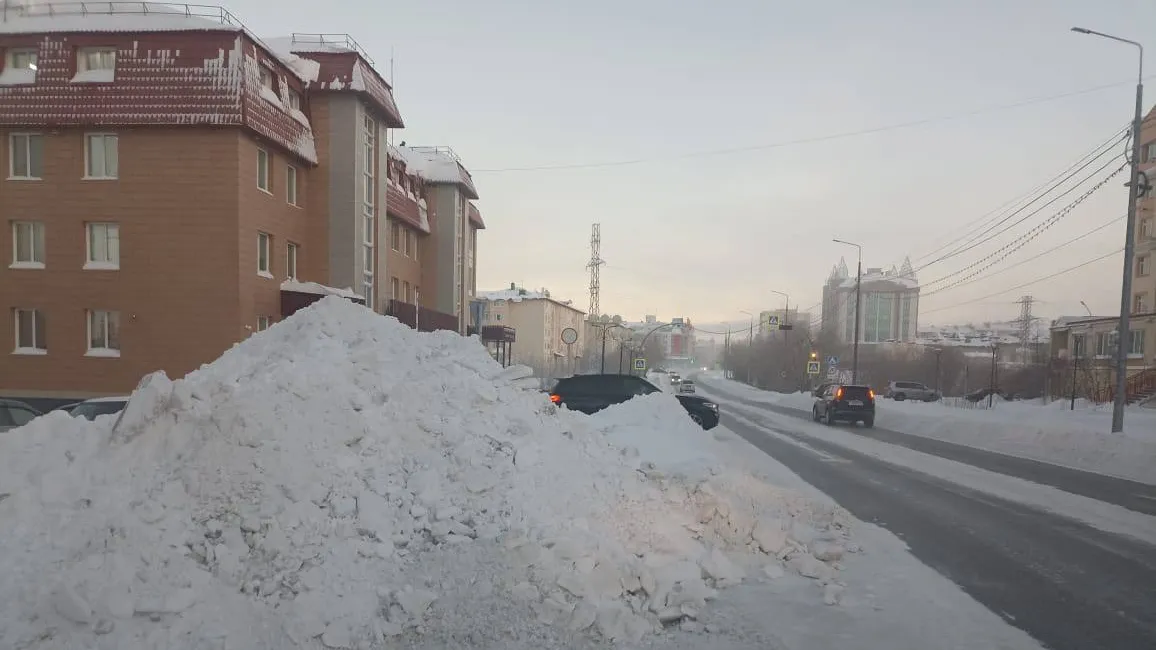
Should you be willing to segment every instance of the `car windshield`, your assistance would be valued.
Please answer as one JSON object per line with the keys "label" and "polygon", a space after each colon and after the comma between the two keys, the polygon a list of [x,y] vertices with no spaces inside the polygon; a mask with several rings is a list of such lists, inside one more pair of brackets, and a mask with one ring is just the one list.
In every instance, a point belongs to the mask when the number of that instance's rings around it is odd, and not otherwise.
{"label": "car windshield", "polygon": [[70,411],[73,416],[78,417],[82,417],[90,421],[101,415],[107,415],[119,413],[126,405],[128,401],[122,400],[103,400],[101,401],[91,401],[82,403],[76,406]]}
{"label": "car windshield", "polygon": [[842,399],[847,400],[865,400],[870,399],[869,388],[864,386],[842,386]]}

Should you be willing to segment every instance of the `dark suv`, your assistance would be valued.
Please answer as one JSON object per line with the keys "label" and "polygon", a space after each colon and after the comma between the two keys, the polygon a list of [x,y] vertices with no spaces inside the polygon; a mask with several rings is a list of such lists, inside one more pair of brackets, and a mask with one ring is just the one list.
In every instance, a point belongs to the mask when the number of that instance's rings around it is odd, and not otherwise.
{"label": "dark suv", "polygon": [[871,387],[859,385],[832,384],[826,387],[822,393],[814,402],[812,415],[815,422],[821,421],[829,425],[833,424],[837,421],[861,422],[867,427],[873,427],[875,416],[875,395]]}
{"label": "dark suv", "polygon": [[[592,374],[588,375],[577,375],[559,380],[550,393],[550,399],[554,403],[582,413],[593,414],[615,404],[623,403],[636,396],[645,395],[663,391],[641,377],[616,374]],[[692,419],[707,431],[719,425],[719,412],[718,405],[702,397],[686,394],[676,394],[675,396]]]}

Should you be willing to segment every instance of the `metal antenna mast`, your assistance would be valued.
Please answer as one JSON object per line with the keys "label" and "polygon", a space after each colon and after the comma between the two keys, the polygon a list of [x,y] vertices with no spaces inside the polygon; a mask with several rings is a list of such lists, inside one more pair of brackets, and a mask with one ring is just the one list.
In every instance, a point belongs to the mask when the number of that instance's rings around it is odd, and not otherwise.
{"label": "metal antenna mast", "polygon": [[1033,296],[1029,295],[1025,295],[1018,301],[1021,306],[1021,314],[1018,320],[1021,357],[1022,361],[1026,363],[1028,360],[1029,352],[1031,348],[1031,337],[1033,329],[1034,319],[1032,312],[1034,300]]}
{"label": "metal antenna mast", "polygon": [[589,301],[588,319],[596,320],[601,316],[600,305],[600,267],[606,263],[600,256],[600,248],[601,240],[599,223],[593,223],[590,242],[591,256],[586,267],[590,270]]}

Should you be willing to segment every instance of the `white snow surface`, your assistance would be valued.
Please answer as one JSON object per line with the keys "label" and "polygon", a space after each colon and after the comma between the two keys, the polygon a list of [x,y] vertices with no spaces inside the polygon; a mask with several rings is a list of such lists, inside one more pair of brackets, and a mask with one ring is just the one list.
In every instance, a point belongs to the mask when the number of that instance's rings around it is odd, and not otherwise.
{"label": "white snow surface", "polygon": [[305,282],[294,280],[284,280],[280,286],[280,290],[285,291],[317,295],[331,295],[346,298],[361,298],[361,295],[349,288],[342,289],[330,287],[314,282]]}
{"label": "white snow surface", "polygon": [[[1069,401],[1062,400],[1043,405],[1038,402],[1001,401],[992,409],[964,409],[941,404],[877,399],[876,426],[913,435],[928,437],[996,452],[1152,484],[1156,481],[1156,410],[1133,406],[1126,411],[1124,433],[1110,434],[1111,407],[1078,405],[1075,411],[1069,410]],[[701,383],[740,397],[809,412],[814,402],[810,393],[785,394],[759,390],[717,375],[704,373],[700,378]]]}
{"label": "white snow surface", "polygon": [[158,372],[145,378],[120,416],[88,422],[53,412],[0,439],[0,647],[71,649],[203,648],[572,647],[595,641],[635,641],[674,622],[689,630],[723,588],[741,583],[753,568],[801,575],[802,585],[837,591],[838,563],[828,551],[849,545],[850,519],[837,507],[767,483],[746,470],[727,467],[712,453],[710,436],[693,425],[671,395],[653,395],[588,417],[556,408],[537,390],[524,388],[525,368],[502,369],[475,340],[446,332],[420,333],[344,299],[329,296],[228,350],[220,359],[174,382]]}
{"label": "white snow surface", "polygon": [[32,0],[16,1],[7,9],[7,19],[0,22],[0,33],[22,34],[27,33],[100,32],[205,31],[242,31],[242,27],[223,21],[223,15],[210,15],[212,7],[192,5],[197,9],[205,10],[205,15],[188,15],[171,4],[163,3],[139,2],[88,3],[83,9],[80,3],[39,3]]}

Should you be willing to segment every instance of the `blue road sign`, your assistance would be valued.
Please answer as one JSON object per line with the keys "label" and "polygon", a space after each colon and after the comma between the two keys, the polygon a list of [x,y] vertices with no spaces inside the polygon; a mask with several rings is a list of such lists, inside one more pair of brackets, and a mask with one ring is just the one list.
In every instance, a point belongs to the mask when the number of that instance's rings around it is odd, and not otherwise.
{"label": "blue road sign", "polygon": [[837,356],[830,356],[827,360],[827,365],[830,366],[837,366],[839,361]]}

